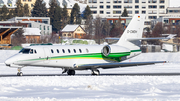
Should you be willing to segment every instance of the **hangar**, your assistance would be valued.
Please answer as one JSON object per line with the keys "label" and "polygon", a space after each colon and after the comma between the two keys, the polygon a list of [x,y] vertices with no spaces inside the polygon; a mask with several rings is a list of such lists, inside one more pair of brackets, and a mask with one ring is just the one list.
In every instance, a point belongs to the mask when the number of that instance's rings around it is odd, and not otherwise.
{"label": "hangar", "polygon": [[11,35],[16,32],[19,28],[23,28],[21,27],[16,27],[6,26],[4,27],[0,27],[0,49],[7,48],[11,48]]}

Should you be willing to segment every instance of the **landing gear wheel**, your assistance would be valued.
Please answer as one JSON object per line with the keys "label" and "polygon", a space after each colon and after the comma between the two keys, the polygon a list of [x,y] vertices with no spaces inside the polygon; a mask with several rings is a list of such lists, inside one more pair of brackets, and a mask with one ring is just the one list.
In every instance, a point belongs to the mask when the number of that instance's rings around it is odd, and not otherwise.
{"label": "landing gear wheel", "polygon": [[23,76],[23,73],[21,71],[22,68],[18,68],[18,71],[17,76]]}
{"label": "landing gear wheel", "polygon": [[23,73],[22,72],[18,72],[17,75],[18,76],[23,76]]}
{"label": "landing gear wheel", "polygon": [[68,70],[67,74],[70,75],[75,75],[75,70]]}
{"label": "landing gear wheel", "polygon": [[98,70],[92,70],[92,75],[99,75],[100,73],[100,71]]}

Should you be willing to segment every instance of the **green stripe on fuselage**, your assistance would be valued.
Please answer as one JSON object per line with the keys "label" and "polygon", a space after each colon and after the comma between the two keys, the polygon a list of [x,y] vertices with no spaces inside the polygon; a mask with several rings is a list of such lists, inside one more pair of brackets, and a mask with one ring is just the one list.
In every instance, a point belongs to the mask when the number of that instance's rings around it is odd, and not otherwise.
{"label": "green stripe on fuselage", "polygon": [[131,50],[131,52],[141,52],[141,50]]}
{"label": "green stripe on fuselage", "polygon": [[[133,52],[139,52],[142,50],[131,50],[131,52],[112,53],[111,53],[108,55],[112,57],[106,57],[101,53],[96,53],[84,54],[72,55],[60,56],[50,57],[47,59],[51,60],[55,60],[68,59],[100,59],[110,61],[116,62],[120,62],[120,58],[125,56],[129,56],[132,51]],[[26,61],[34,61],[41,60],[45,60],[48,58],[37,58],[39,59],[35,59],[25,60]]]}

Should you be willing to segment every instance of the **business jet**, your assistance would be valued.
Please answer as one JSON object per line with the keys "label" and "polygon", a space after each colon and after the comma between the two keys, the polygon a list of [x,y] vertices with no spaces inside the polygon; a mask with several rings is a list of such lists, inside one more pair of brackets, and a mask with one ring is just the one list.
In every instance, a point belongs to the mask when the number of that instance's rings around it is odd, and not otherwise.
{"label": "business jet", "polygon": [[140,54],[141,52],[140,48],[141,42],[141,40],[146,38],[142,38],[143,29],[145,17],[145,15],[137,14],[138,15],[134,15],[134,16],[126,29],[117,43],[110,45],[49,45],[31,46],[23,48],[20,52],[16,54],[5,61],[6,66],[12,67],[16,67],[18,70],[17,76],[22,76],[23,74],[21,71],[22,68],[26,66],[47,67],[58,68],[62,68],[63,72],[61,73],[66,73],[66,71],[68,75],[75,75],[75,70],[88,70],[88,69],[92,71],[92,75],[99,75],[100,73],[99,68],[105,69],[109,69],[116,68],[132,66],[147,65],[158,63],[163,63],[167,61],[160,61],[138,62],[121,62],[123,61],[136,56]]}

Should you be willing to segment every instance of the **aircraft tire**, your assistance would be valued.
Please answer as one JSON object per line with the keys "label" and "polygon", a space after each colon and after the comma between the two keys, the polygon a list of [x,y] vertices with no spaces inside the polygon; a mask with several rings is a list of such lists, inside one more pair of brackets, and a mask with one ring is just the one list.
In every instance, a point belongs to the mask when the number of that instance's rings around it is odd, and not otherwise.
{"label": "aircraft tire", "polygon": [[23,73],[22,72],[18,72],[17,75],[18,76],[23,76]]}
{"label": "aircraft tire", "polygon": [[23,76],[23,74],[24,73],[20,72],[20,76]]}
{"label": "aircraft tire", "polygon": [[92,73],[92,75],[100,75],[100,71],[98,70],[93,70]]}
{"label": "aircraft tire", "polygon": [[67,74],[70,75],[75,75],[75,70],[68,70]]}

